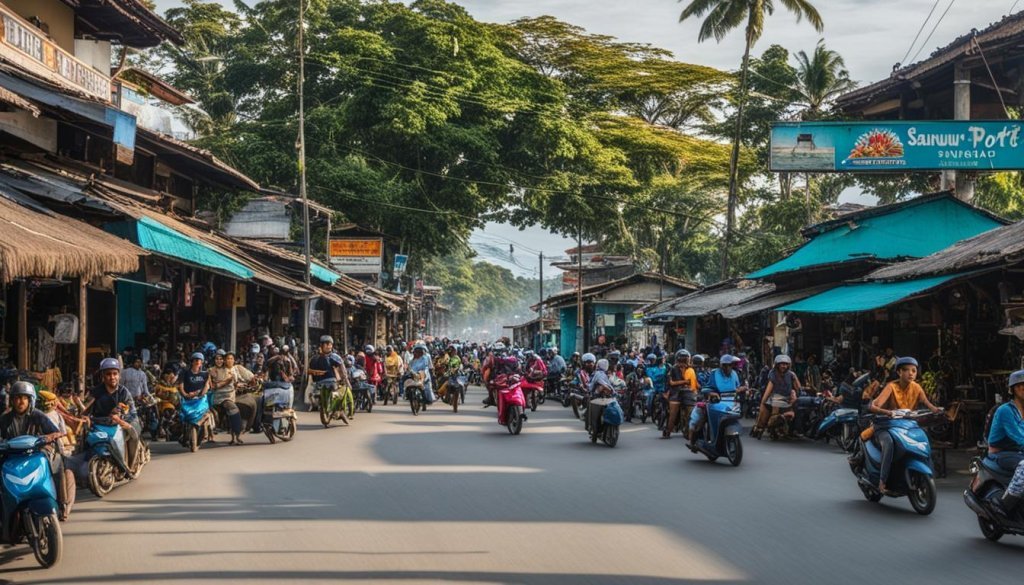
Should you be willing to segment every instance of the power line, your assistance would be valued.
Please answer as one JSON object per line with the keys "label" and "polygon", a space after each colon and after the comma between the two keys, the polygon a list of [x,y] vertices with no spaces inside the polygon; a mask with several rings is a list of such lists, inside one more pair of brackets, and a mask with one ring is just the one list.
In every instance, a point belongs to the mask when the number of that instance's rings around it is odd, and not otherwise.
{"label": "power line", "polygon": [[953,5],[955,4],[956,0],[951,0],[944,11],[931,30],[929,34],[919,48],[911,60],[912,61],[916,62],[918,57],[923,49],[928,45],[928,43],[939,26],[949,12]]}
{"label": "power line", "polygon": [[1006,14],[1008,15],[1012,14],[1014,10],[1017,6],[1019,4],[1020,0],[1015,0],[1008,13]]}
{"label": "power line", "polygon": [[903,59],[901,60],[901,64],[905,65],[909,63],[906,61],[914,47],[919,39],[921,34],[937,8],[941,0],[936,0],[932,7],[925,20],[921,24]]}

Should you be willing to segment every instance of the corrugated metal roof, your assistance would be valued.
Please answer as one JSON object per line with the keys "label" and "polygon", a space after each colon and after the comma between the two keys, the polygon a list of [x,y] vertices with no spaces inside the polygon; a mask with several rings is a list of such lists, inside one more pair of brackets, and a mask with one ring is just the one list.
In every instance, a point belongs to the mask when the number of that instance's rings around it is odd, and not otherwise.
{"label": "corrugated metal roof", "polygon": [[814,295],[819,294],[835,287],[834,283],[809,288],[768,294],[743,303],[724,308],[718,312],[723,317],[727,319],[735,319],[775,309],[778,307],[799,301]]}
{"label": "corrugated metal roof", "polygon": [[644,311],[646,315],[644,320],[656,320],[669,318],[696,317],[717,313],[726,308],[770,293],[775,290],[775,285],[770,283],[760,283],[743,280],[723,283],[683,296],[646,307]]}
{"label": "corrugated metal roof", "polygon": [[1004,264],[1019,263],[1024,257],[1024,221],[991,230],[960,242],[924,258],[904,262],[879,269],[868,275],[869,280],[898,280],[943,274]]}

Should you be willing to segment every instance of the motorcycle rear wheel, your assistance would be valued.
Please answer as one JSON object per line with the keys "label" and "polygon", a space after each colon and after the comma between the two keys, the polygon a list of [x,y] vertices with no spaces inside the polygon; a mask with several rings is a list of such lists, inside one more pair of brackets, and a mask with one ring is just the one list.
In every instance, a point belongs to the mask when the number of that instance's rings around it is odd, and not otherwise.
{"label": "motorcycle rear wheel", "polygon": [[726,437],[725,449],[727,459],[734,467],[738,467],[742,460],[743,454],[742,445],[739,435]]}
{"label": "motorcycle rear wheel", "polygon": [[619,437],[619,426],[607,426],[604,431],[603,442],[610,448],[614,448],[617,444]]}
{"label": "motorcycle rear wheel", "polygon": [[538,402],[537,391],[530,391],[530,406],[531,412],[535,412],[538,406]]}
{"label": "motorcycle rear wheel", "polygon": [[979,515],[978,520],[979,526],[982,533],[985,538],[993,542],[997,542],[1004,536],[1005,532],[1002,530],[991,521]]}
{"label": "motorcycle rear wheel", "polygon": [[908,498],[915,512],[921,515],[928,515],[932,513],[936,504],[936,490],[933,478],[920,473],[911,471],[908,475]]}
{"label": "motorcycle rear wheel", "polygon": [[49,568],[60,562],[63,547],[62,534],[59,521],[56,513],[40,517],[34,517],[38,537],[32,544],[33,552],[36,559],[43,568]]}
{"label": "motorcycle rear wheel", "polygon": [[113,489],[116,482],[114,475],[113,463],[107,457],[93,457],[89,463],[89,487],[93,494],[102,499],[106,495]]}

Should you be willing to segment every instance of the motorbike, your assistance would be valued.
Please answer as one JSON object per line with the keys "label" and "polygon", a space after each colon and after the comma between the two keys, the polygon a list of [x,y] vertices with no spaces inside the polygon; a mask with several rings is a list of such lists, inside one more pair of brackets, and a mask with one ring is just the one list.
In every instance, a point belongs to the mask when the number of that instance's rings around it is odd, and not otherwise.
{"label": "motorbike", "polygon": [[181,398],[179,416],[181,424],[181,431],[179,442],[193,453],[199,450],[202,443],[213,440],[215,423],[208,396],[201,396],[194,398]]}
{"label": "motorbike", "polygon": [[464,403],[466,389],[468,382],[468,376],[464,371],[460,371],[449,377],[447,384],[447,390],[445,400],[453,408],[453,412],[458,412],[458,407],[460,403]]}
{"label": "motorbike", "polygon": [[858,409],[842,408],[837,408],[827,415],[820,423],[815,433],[815,438],[825,438],[826,442],[832,440],[846,452],[853,452],[856,446],[860,431],[859,419],[860,414]]}
{"label": "motorbike", "polygon": [[271,444],[279,440],[286,442],[293,438],[297,429],[297,417],[293,408],[293,390],[292,385],[286,382],[267,382],[263,385],[259,424]]}
{"label": "motorbike", "polygon": [[936,491],[931,456],[931,446],[927,435],[918,422],[933,414],[927,410],[918,411],[896,410],[892,418],[876,415],[872,420],[876,432],[890,431],[894,445],[892,465],[885,495],[878,490],[882,452],[871,439],[858,441],[859,453],[855,453],[850,462],[851,468],[866,499],[872,502],[879,502],[883,496],[896,497],[908,497],[913,508],[918,514],[927,515],[933,511],[936,503]]}
{"label": "motorbike", "polygon": [[381,385],[379,391],[383,406],[386,406],[390,400],[393,404],[397,404],[398,398],[398,391],[399,387],[397,377],[385,377],[385,381]]}
{"label": "motorbike", "polygon": [[822,410],[825,405],[829,404],[822,396],[815,396],[803,395],[798,397],[793,409],[794,414],[791,426],[791,432],[797,435],[809,438],[815,438],[818,428],[823,417]]}
{"label": "motorbike", "polygon": [[150,451],[147,445],[140,440],[134,465],[128,461],[127,447],[125,434],[122,427],[108,417],[93,417],[91,427],[85,439],[85,453],[88,463],[88,487],[97,497],[102,498],[115,488],[125,484],[136,478],[150,458]]}
{"label": "motorbike", "polygon": [[643,388],[638,384],[633,383],[629,387],[626,392],[624,401],[625,421],[630,423],[635,418],[639,418],[645,424],[650,414],[648,407],[648,395]]}
{"label": "motorbike", "polygon": [[717,394],[711,393],[704,402],[698,403],[696,407],[705,409],[705,421],[698,436],[688,445],[692,453],[701,453],[713,462],[724,455],[733,466],[739,466],[743,456],[742,443],[740,438],[742,413],[740,404],[735,401],[735,393]]}
{"label": "motorbike", "polygon": [[157,398],[149,393],[142,393],[137,400],[137,408],[141,426],[144,431],[149,433],[151,440],[157,440],[159,433],[159,425],[160,421],[159,412],[159,402]]}
{"label": "motorbike", "polygon": [[62,554],[63,542],[58,513],[58,500],[49,460],[42,450],[47,443],[45,439],[37,436],[23,435],[0,443],[0,452],[3,490],[2,497],[3,541],[11,546],[27,540],[38,563],[46,569],[59,562]]}
{"label": "motorbike", "polygon": [[587,429],[591,443],[595,444],[599,439],[606,445],[611,448],[615,447],[619,438],[619,428],[624,419],[624,414],[618,400],[613,396],[609,397],[594,398],[590,402],[590,409],[588,410]]}
{"label": "motorbike", "polygon": [[318,410],[321,422],[325,428],[328,428],[333,420],[341,420],[344,424],[348,425],[352,413],[353,406],[348,407],[349,412],[346,412],[346,397],[352,390],[347,387],[340,387],[336,384],[317,384],[318,406]]}
{"label": "motorbike", "polygon": [[526,401],[522,388],[522,381],[519,375],[500,374],[494,382],[496,388],[498,412],[498,424],[507,427],[509,433],[513,435],[519,435],[527,418],[525,413]]}
{"label": "motorbike", "polygon": [[982,533],[988,540],[995,542],[1007,534],[1024,536],[1024,519],[1019,508],[1008,517],[998,511],[993,502],[1002,498],[1006,488],[1015,472],[1004,470],[995,462],[985,457],[976,457],[971,461],[970,470],[973,477],[969,486],[963,494],[966,505],[977,514],[979,526]]}
{"label": "motorbike", "polygon": [[426,409],[425,395],[424,394],[425,372],[410,373],[406,375],[404,386],[406,394],[406,398],[410,404],[410,408],[414,416],[418,415],[420,411]]}
{"label": "motorbike", "polygon": [[540,404],[544,403],[544,387],[542,380],[531,380],[523,378],[521,382],[522,388],[524,393],[527,397],[527,402],[529,405],[531,412],[535,412]]}

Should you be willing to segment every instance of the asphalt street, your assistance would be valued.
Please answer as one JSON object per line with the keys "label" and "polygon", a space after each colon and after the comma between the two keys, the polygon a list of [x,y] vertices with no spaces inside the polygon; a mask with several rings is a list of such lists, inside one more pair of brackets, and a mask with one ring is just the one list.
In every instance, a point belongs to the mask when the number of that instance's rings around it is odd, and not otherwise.
{"label": "asphalt street", "polygon": [[938,508],[929,518],[916,515],[905,498],[872,504],[863,499],[842,453],[824,444],[744,440],[745,456],[739,469],[689,453],[681,439],[660,440],[652,425],[625,425],[616,449],[591,444],[570,411],[550,402],[530,416],[522,435],[514,437],[496,423],[494,409],[481,410],[478,388],[457,415],[440,403],[415,418],[404,403],[359,414],[351,426],[323,429],[314,413],[302,413],[300,430],[291,443],[270,445],[262,435],[249,435],[244,446],[212,445],[192,455],[173,442],[154,445],[154,457],[139,480],[99,500],[80,489],[79,502],[64,529],[65,553],[58,567],[39,570],[28,547],[0,549],[0,583],[78,584],[403,582],[652,585],[695,583],[917,583],[1018,582],[1024,562],[1024,538],[1007,537],[997,545],[983,539],[960,494],[968,478],[955,472],[940,482]]}

